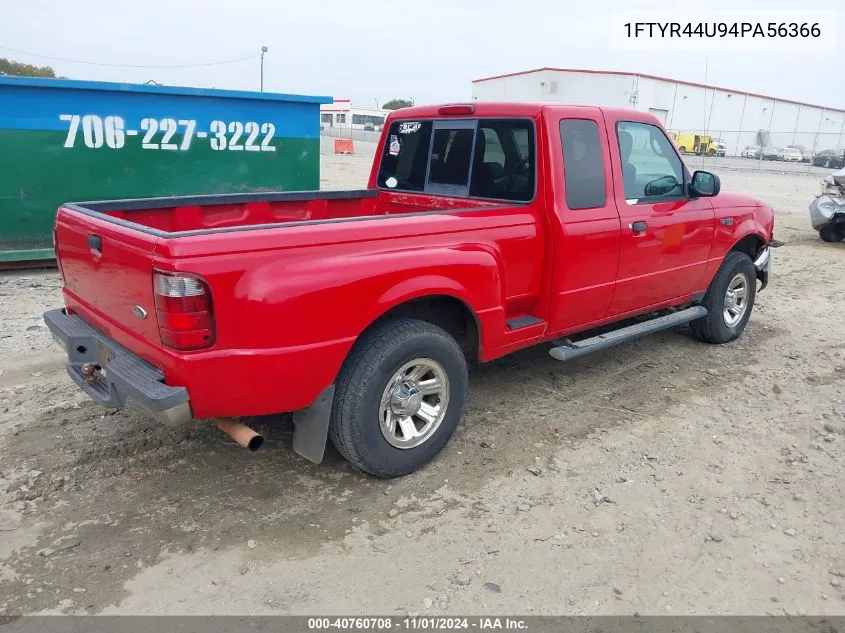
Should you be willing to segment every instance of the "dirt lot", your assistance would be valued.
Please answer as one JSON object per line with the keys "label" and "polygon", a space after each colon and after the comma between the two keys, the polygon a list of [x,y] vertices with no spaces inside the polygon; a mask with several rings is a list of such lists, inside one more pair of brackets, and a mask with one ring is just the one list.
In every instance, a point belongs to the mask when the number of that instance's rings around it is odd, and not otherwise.
{"label": "dirt lot", "polygon": [[[845,614],[845,428],[843,315],[845,311],[845,244],[824,244],[808,226],[807,203],[818,188],[818,176],[722,171],[724,187],[754,193],[776,206],[778,239],[772,284],[762,293],[744,338],[725,347],[696,344],[682,329],[564,364],[551,360],[544,345],[472,370],[467,414],[455,437],[435,463],[413,476],[385,483],[356,473],[333,452],[322,466],[311,465],[291,452],[291,430],[283,418],[254,421],[268,438],[265,451],[249,455],[206,422],[176,429],[162,427],[133,412],[100,410],[64,374],[62,357],[39,318],[43,310],[60,305],[60,281],[56,271],[0,274],[0,613],[155,613],[318,614],[322,613],[723,614]],[[360,143],[356,157],[324,156],[324,186],[363,186],[369,165],[367,146]]]}

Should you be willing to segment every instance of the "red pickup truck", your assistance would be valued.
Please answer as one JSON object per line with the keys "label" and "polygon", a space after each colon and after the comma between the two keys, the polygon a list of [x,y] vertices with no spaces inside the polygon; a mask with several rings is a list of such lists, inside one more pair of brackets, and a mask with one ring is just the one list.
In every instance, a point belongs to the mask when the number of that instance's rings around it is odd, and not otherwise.
{"label": "red pickup truck", "polygon": [[213,418],[240,443],[256,449],[262,438],[233,418],[294,411],[294,450],[314,462],[322,461],[327,436],[352,465],[380,477],[401,476],[422,467],[442,449],[460,421],[467,391],[467,362],[486,361],[543,342],[555,359],[565,360],[687,322],[696,339],[721,344],[739,337],[747,324],[760,280],[762,289],[770,277],[773,209],[749,196],[720,191],[719,177],[701,170],[691,174],[658,121],[647,113],[620,109],[533,104],[478,103],[416,107],[395,111],[387,119],[366,190],[336,192],[290,192],[126,200],[62,205],[55,222],[55,247],[63,279],[65,308],[45,313],[46,324],[69,355],[68,374],[102,406],[135,406],[166,422]]}

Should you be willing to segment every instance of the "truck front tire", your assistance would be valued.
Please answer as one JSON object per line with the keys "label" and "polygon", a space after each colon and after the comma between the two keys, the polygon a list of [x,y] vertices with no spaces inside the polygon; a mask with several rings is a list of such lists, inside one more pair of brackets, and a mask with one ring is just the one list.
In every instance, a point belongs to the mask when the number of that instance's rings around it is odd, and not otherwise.
{"label": "truck front tire", "polygon": [[436,456],[449,440],[460,420],[466,396],[468,378],[466,360],[457,342],[442,328],[417,319],[399,318],[376,324],[364,333],[355,344],[338,377],[328,436],[342,456],[359,469],[373,475],[386,478],[406,475],[420,469]]}
{"label": "truck front tire", "polygon": [[706,293],[701,303],[708,311],[707,315],[690,323],[691,332],[698,340],[713,344],[723,344],[737,339],[743,333],[751,314],[756,294],[756,271],[750,257],[743,252],[733,251],[728,253]]}

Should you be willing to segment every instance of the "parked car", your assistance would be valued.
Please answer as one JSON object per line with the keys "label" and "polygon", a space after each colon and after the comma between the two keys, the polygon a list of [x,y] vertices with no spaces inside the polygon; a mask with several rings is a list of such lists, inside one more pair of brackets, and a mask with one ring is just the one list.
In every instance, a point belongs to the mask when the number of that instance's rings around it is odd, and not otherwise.
{"label": "parked car", "polygon": [[746,146],[742,151],[741,156],[745,158],[760,159],[761,146]]}
{"label": "parked car", "polygon": [[781,149],[772,147],[765,147],[760,150],[760,153],[762,160],[781,160]]}
{"label": "parked car", "polygon": [[255,451],[262,437],[235,418],[293,411],[293,451],[320,463],[328,437],[342,455],[360,470],[382,477],[402,476],[422,467],[439,453],[459,424],[466,399],[469,361],[487,362],[535,344],[548,345],[551,357],[563,361],[687,322],[695,339],[719,345],[739,338],[751,316],[756,294],[768,285],[774,222],[772,207],[750,196],[722,191],[718,175],[703,171],[690,172],[655,116],[635,110],[522,103],[479,103],[405,108],[390,114],[378,145],[367,189],[350,191],[275,192],[71,203],[59,207],[55,223],[55,248],[63,285],[64,308],[44,313],[49,330],[68,354],[68,375],[93,399],[106,407],[135,407],[168,424],[211,418],[238,443]]}
{"label": "parked car", "polygon": [[842,150],[829,150],[823,150],[815,154],[812,159],[812,165],[830,168],[839,169],[845,166],[845,152]]}
{"label": "parked car", "polygon": [[800,162],[803,158],[803,154],[799,149],[792,147],[786,147],[778,151],[779,159],[783,161],[790,162]]}
{"label": "parked car", "polygon": [[805,147],[801,145],[788,145],[787,148],[790,149],[794,149],[801,153],[801,157],[800,162],[809,162],[811,155]]}
{"label": "parked car", "polygon": [[726,155],[727,149],[727,144],[722,141],[716,141],[716,156],[723,157]]}

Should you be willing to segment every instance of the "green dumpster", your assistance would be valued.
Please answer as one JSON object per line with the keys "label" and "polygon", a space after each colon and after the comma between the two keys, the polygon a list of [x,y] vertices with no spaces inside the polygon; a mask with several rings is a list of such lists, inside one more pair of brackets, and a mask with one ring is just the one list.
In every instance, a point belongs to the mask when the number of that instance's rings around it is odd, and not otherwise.
{"label": "green dumpster", "polygon": [[263,191],[311,190],[319,188],[319,104],[333,101],[324,97],[51,79],[4,77],[0,77],[0,263],[52,259],[52,227],[57,207],[68,201]]}

